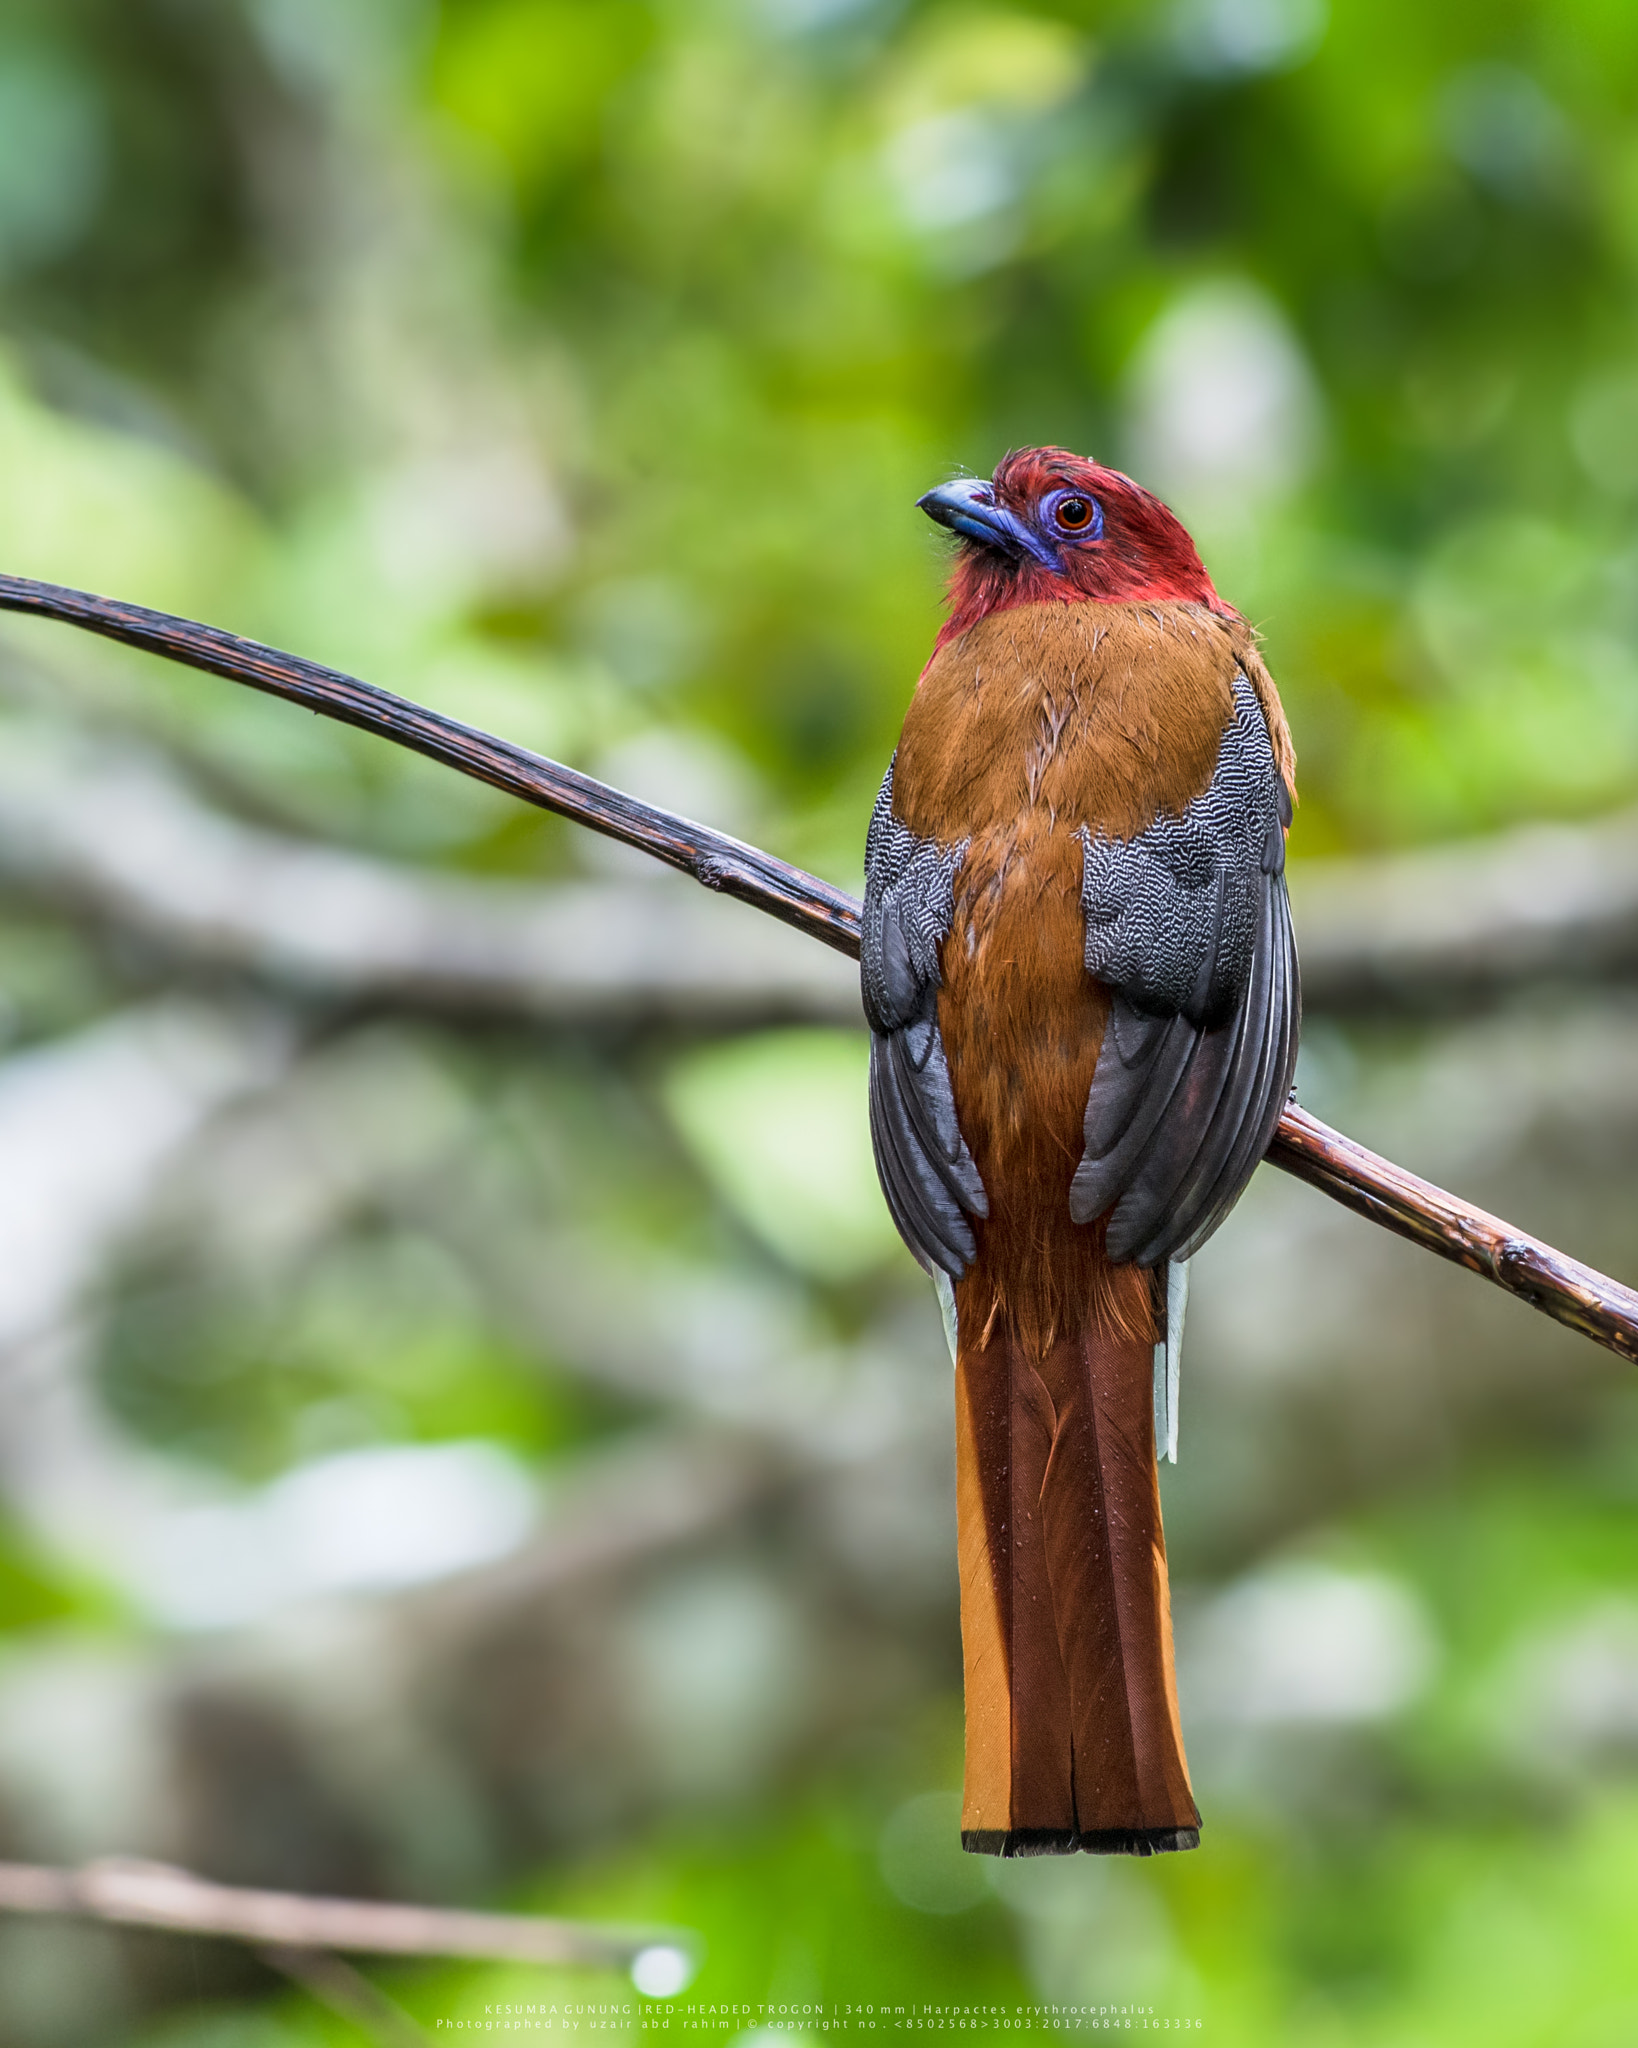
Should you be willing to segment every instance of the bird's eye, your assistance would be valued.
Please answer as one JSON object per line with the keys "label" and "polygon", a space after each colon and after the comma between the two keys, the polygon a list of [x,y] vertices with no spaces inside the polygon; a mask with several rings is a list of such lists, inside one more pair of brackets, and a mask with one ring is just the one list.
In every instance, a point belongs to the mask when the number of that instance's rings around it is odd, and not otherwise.
{"label": "bird's eye", "polygon": [[1091,501],[1078,495],[1069,495],[1060,500],[1054,510],[1054,518],[1059,527],[1070,532],[1082,532],[1093,523],[1095,509]]}

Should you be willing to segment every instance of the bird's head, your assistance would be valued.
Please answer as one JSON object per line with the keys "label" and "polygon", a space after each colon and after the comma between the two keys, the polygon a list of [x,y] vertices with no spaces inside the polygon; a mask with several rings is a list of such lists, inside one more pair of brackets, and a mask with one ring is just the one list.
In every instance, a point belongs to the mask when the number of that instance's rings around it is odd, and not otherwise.
{"label": "bird's head", "polygon": [[951,614],[940,636],[941,644],[995,610],[1045,601],[1085,602],[1190,601],[1233,616],[1217,594],[1185,527],[1163,503],[1124,474],[1055,447],[1011,452],[988,480],[958,479],[931,489],[917,502],[928,515],[963,540],[950,585]]}

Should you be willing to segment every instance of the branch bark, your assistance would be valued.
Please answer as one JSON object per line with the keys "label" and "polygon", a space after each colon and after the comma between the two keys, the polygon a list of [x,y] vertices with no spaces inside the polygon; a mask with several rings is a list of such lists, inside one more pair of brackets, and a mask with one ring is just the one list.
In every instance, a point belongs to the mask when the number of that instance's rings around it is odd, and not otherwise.
{"label": "branch bark", "polygon": [[[647,804],[580,773],[337,671],[215,628],[119,601],[13,576],[0,576],[0,610],[53,619],[257,689],[388,739],[640,850],[713,889],[739,899],[855,959],[860,947],[860,906],[845,893],[744,843]],[[1630,1360],[1638,1362],[1638,1294],[1372,1154],[1292,1105],[1284,1113],[1268,1159],[1385,1227],[1465,1267]]]}

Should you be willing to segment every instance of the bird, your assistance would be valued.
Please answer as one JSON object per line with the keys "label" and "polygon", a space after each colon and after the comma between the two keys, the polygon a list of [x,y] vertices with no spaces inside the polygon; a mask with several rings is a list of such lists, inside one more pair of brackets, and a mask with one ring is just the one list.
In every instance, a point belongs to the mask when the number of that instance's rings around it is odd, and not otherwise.
{"label": "bird", "polygon": [[955,1362],[958,1550],[966,1722],[961,1844],[977,1854],[1154,1853],[1197,1848],[1201,1830],[1179,1720],[1157,1459],[1176,1454],[1177,1360],[1189,1258],[1223,1221],[1263,1156],[1292,1086],[1300,1021],[1299,974],[1284,872],[1295,797],[1295,751],[1253,627],[1218,594],[1184,525],[1132,477],[1054,446],[1010,452],[989,478],[957,477],[917,501],[957,541],[947,616],[913,694],[868,826],[860,975],[870,1043],[869,1118],[877,1174],[897,1230],[938,1288]]}

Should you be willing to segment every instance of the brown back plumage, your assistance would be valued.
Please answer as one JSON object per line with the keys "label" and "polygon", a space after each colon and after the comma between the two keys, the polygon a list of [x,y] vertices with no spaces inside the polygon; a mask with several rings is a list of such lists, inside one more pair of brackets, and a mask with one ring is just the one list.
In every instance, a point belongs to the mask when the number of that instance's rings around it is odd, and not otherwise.
{"label": "brown back plumage", "polygon": [[1210,783],[1241,668],[1258,691],[1279,764],[1289,777],[1290,746],[1276,696],[1242,622],[1193,604],[1044,604],[998,611],[940,649],[924,674],[906,720],[895,769],[895,811],[914,832],[945,845],[968,841],[942,957],[938,1014],[960,1126],[989,1194],[989,1216],[976,1226],[977,1256],[958,1285],[958,1481],[969,1744],[964,1831],[969,1846],[1007,1852],[1080,1846],[1148,1850],[1188,1845],[1198,1826],[1178,1725],[1152,1411],[1153,1276],[1105,1258],[1102,1222],[1072,1223],[1068,1189],[1083,1148],[1082,1124],[1110,1001],[1084,971],[1081,826],[1126,839],[1195,799]]}

